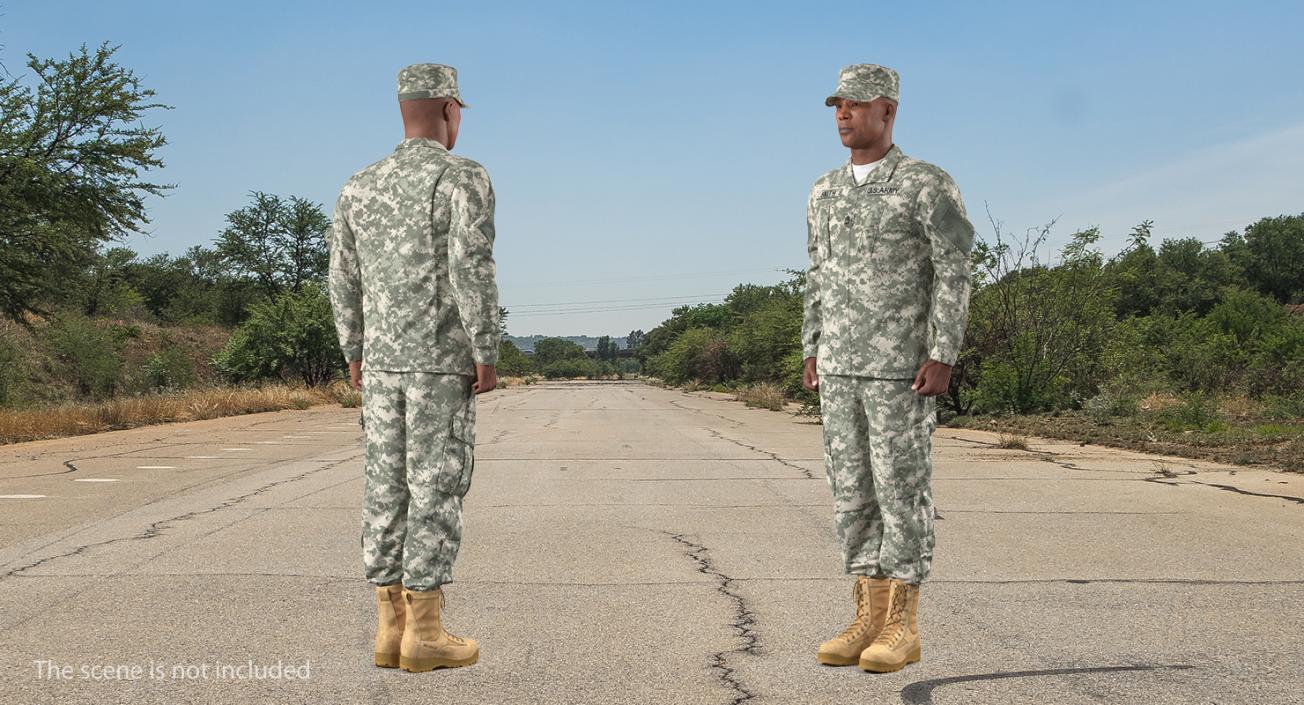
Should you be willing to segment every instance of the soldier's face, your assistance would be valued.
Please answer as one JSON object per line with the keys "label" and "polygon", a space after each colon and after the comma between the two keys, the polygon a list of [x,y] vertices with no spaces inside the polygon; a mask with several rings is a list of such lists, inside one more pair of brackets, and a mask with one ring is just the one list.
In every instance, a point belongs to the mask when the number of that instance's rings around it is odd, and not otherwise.
{"label": "soldier's face", "polygon": [[868,102],[855,101],[838,98],[835,102],[835,118],[838,132],[843,145],[851,149],[871,149],[880,139],[887,129],[894,114],[894,106],[889,100],[878,99]]}

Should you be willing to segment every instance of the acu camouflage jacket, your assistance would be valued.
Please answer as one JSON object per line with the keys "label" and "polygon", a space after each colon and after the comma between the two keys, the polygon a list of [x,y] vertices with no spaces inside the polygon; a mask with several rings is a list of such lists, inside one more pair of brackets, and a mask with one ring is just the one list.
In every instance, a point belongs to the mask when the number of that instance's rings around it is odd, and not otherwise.
{"label": "acu camouflage jacket", "polygon": [[970,290],[970,257],[974,235],[955,182],[940,167],[905,156],[894,144],[864,183],[856,184],[849,162],[816,180],[808,200],[808,252],[810,257],[803,320],[803,357],[816,357],[819,374],[861,376],[894,379],[913,379],[920,366],[930,358],[953,366],[958,356],[964,333]]}
{"label": "acu camouflage jacket", "polygon": [[336,205],[329,240],[329,289],[340,346],[347,361],[362,359],[366,369],[474,374],[474,365],[497,363],[499,332],[498,295],[492,251],[494,239],[494,196],[488,175],[479,163],[450,153],[433,139],[407,138],[390,155],[359,171],[345,184]]}

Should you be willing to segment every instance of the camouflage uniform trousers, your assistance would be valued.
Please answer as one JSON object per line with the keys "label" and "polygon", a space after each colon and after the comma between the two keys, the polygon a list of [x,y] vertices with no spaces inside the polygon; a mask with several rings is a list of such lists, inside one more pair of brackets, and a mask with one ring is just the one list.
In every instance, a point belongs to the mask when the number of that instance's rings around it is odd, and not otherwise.
{"label": "camouflage uniform trousers", "polygon": [[461,544],[463,499],[470,487],[474,463],[475,403],[471,377],[457,374],[364,370],[362,376],[362,419],[365,435],[365,479],[361,541],[366,579],[379,586],[400,581],[411,590],[432,590],[452,580],[453,565]]}
{"label": "camouflage uniform trousers", "polygon": [[913,381],[822,374],[819,381],[826,471],[834,499],[836,532],[843,552],[845,570],[847,574],[894,578],[918,585],[929,576],[934,545],[934,508],[931,490],[931,437],[936,425],[935,398],[921,396],[911,389]]}

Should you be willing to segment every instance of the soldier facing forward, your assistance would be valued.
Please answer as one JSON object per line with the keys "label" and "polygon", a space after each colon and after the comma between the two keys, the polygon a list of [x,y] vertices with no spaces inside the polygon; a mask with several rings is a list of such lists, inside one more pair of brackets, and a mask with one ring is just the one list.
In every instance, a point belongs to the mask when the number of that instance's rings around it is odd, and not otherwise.
{"label": "soldier facing forward", "polygon": [[375,665],[417,671],[474,664],[480,654],[475,641],[448,634],[442,627],[442,585],[450,581],[462,534],[462,504],[472,479],[475,432],[475,395],[491,391],[496,385],[499,328],[494,259],[494,196],[487,173],[477,162],[450,154],[458,134],[462,104],[453,67],[416,63],[398,74],[398,98],[406,136],[391,154],[356,173],[344,186],[336,206],[330,238],[330,294],[338,333],[354,387],[362,391],[365,441],[365,482],[361,541],[365,575],[375,586],[379,621],[375,645]]}
{"label": "soldier facing forward", "polygon": [[818,661],[830,665],[858,665],[866,671],[889,672],[920,659],[921,645],[917,617],[920,584],[929,576],[934,545],[930,438],[936,424],[935,397],[948,389],[951,371],[961,348],[970,290],[970,255],[974,234],[955,183],[940,167],[905,156],[891,141],[900,85],[896,71],[877,65],[851,65],[842,70],[836,92],[828,98],[843,145],[851,149],[850,161],[817,180],[808,200],[808,251],[810,256],[803,324],[804,386],[820,393],[826,468],[835,503],[835,524],[847,574],[857,576],[852,593],[857,617],[841,634],[819,646]]}

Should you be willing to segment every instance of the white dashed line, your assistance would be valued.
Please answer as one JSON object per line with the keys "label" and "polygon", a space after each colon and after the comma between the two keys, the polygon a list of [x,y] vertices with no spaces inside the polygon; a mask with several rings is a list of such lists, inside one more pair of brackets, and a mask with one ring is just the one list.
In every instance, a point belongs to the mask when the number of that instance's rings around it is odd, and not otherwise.
{"label": "white dashed line", "polygon": [[188,456],[184,456],[188,459],[220,459],[222,456],[202,455],[192,455]]}
{"label": "white dashed line", "polygon": [[10,494],[8,495],[0,495],[0,499],[28,499],[43,498],[47,495],[33,494]]}
{"label": "white dashed line", "polygon": [[239,448],[222,448],[223,451],[248,451],[252,449],[246,448],[241,447]]}
{"label": "white dashed line", "polygon": [[175,469],[175,466],[148,465],[143,466],[136,466],[136,469]]}
{"label": "white dashed line", "polygon": [[255,443],[262,444],[282,444],[281,442],[277,441],[258,441]]}
{"label": "white dashed line", "polygon": [[282,438],[293,439],[305,439],[309,438],[308,436],[298,435],[286,435]]}
{"label": "white dashed line", "polygon": [[120,481],[116,478],[78,478],[73,481],[82,482],[87,482],[108,483]]}

